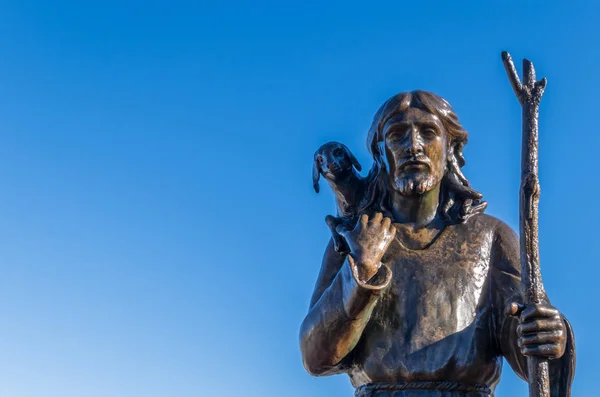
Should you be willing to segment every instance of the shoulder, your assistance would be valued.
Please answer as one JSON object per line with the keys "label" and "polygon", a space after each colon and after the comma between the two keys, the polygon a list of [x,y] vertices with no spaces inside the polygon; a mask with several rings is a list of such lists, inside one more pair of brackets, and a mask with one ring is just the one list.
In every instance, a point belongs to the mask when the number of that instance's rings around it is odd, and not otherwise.
{"label": "shoulder", "polygon": [[520,256],[519,239],[517,234],[511,227],[501,220],[495,217],[484,214],[478,214],[468,221],[472,221],[475,228],[480,233],[485,233],[490,236],[491,246],[490,258],[493,266],[502,273],[506,273],[519,278],[520,270]]}
{"label": "shoulder", "polygon": [[475,241],[481,241],[482,244],[485,241],[492,242],[498,239],[509,240],[516,238],[516,235],[512,229],[505,223],[496,217],[481,213],[470,217],[464,222],[451,224],[451,229],[455,229],[457,233]]}
{"label": "shoulder", "polygon": [[493,238],[494,242],[497,242],[509,244],[518,243],[518,237],[514,230],[507,224],[503,221],[493,216],[486,214],[477,214],[470,218],[466,223],[467,227],[481,234],[490,234]]}
{"label": "shoulder", "polygon": [[520,259],[519,238],[515,231],[507,224],[503,221],[493,216],[485,214],[477,214],[467,220],[463,227],[467,228],[470,234],[476,236],[489,244],[491,258],[493,263],[500,264],[514,263],[519,267]]}

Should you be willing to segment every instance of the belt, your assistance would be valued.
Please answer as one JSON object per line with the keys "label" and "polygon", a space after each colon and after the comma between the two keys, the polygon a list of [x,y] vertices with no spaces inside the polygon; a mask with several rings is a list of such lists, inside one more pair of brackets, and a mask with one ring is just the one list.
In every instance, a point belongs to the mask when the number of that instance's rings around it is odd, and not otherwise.
{"label": "belt", "polygon": [[[356,397],[381,397],[386,396],[401,397],[417,395],[409,392],[426,391],[440,392],[435,395],[440,395],[449,396],[456,392],[465,397],[487,397],[491,396],[492,391],[487,385],[481,384],[472,384],[461,382],[401,382],[387,383],[381,382],[365,384],[357,388],[355,394]],[[424,396],[424,394],[419,393],[418,396]]]}

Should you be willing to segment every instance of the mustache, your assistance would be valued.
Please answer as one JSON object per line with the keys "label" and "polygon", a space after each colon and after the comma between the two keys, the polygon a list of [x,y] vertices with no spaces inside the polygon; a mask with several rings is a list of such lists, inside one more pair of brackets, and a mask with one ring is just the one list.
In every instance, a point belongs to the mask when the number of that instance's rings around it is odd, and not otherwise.
{"label": "mustache", "polygon": [[410,165],[424,165],[431,169],[431,163],[428,157],[427,157],[423,155],[417,155],[413,156],[407,157],[398,162],[397,165],[397,169],[399,170],[404,168]]}

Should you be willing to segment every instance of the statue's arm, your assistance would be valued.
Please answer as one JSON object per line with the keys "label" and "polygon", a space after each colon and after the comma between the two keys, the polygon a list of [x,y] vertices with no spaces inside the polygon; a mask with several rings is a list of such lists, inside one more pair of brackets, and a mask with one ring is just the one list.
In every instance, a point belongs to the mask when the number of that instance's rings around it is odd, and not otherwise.
{"label": "statue's arm", "polygon": [[[519,319],[507,313],[506,308],[513,302],[523,302],[520,291],[521,272],[519,243],[517,234],[505,224],[500,221],[495,233],[492,255],[493,277],[492,283],[494,291],[494,303],[498,328],[497,337],[499,347],[501,352],[517,375],[527,381],[527,359],[521,352],[518,342],[518,333]],[[570,390],[574,375],[575,367],[575,348],[573,331],[567,319],[563,316],[567,334],[567,343],[565,352],[562,357],[549,361],[551,386],[551,397],[565,397],[570,396]]]}
{"label": "statue's arm", "polygon": [[377,275],[367,283],[359,279],[352,257],[338,254],[334,248],[331,240],[325,253],[320,273],[317,280],[311,301],[309,311],[302,324],[300,332],[300,343],[304,366],[311,375],[327,375],[340,372],[343,359],[353,350],[361,336],[381,291],[389,284],[391,277],[391,271],[383,264]]}

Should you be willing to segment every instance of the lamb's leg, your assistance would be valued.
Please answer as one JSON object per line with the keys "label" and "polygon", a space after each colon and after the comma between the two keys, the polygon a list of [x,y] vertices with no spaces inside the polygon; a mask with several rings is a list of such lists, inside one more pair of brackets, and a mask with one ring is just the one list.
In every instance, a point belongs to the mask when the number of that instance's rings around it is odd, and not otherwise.
{"label": "lamb's leg", "polygon": [[327,225],[331,232],[335,251],[341,254],[345,254],[349,253],[349,248],[344,238],[338,233],[336,229],[339,225],[343,223],[343,221],[341,218],[337,218],[330,215],[326,215],[325,221]]}

